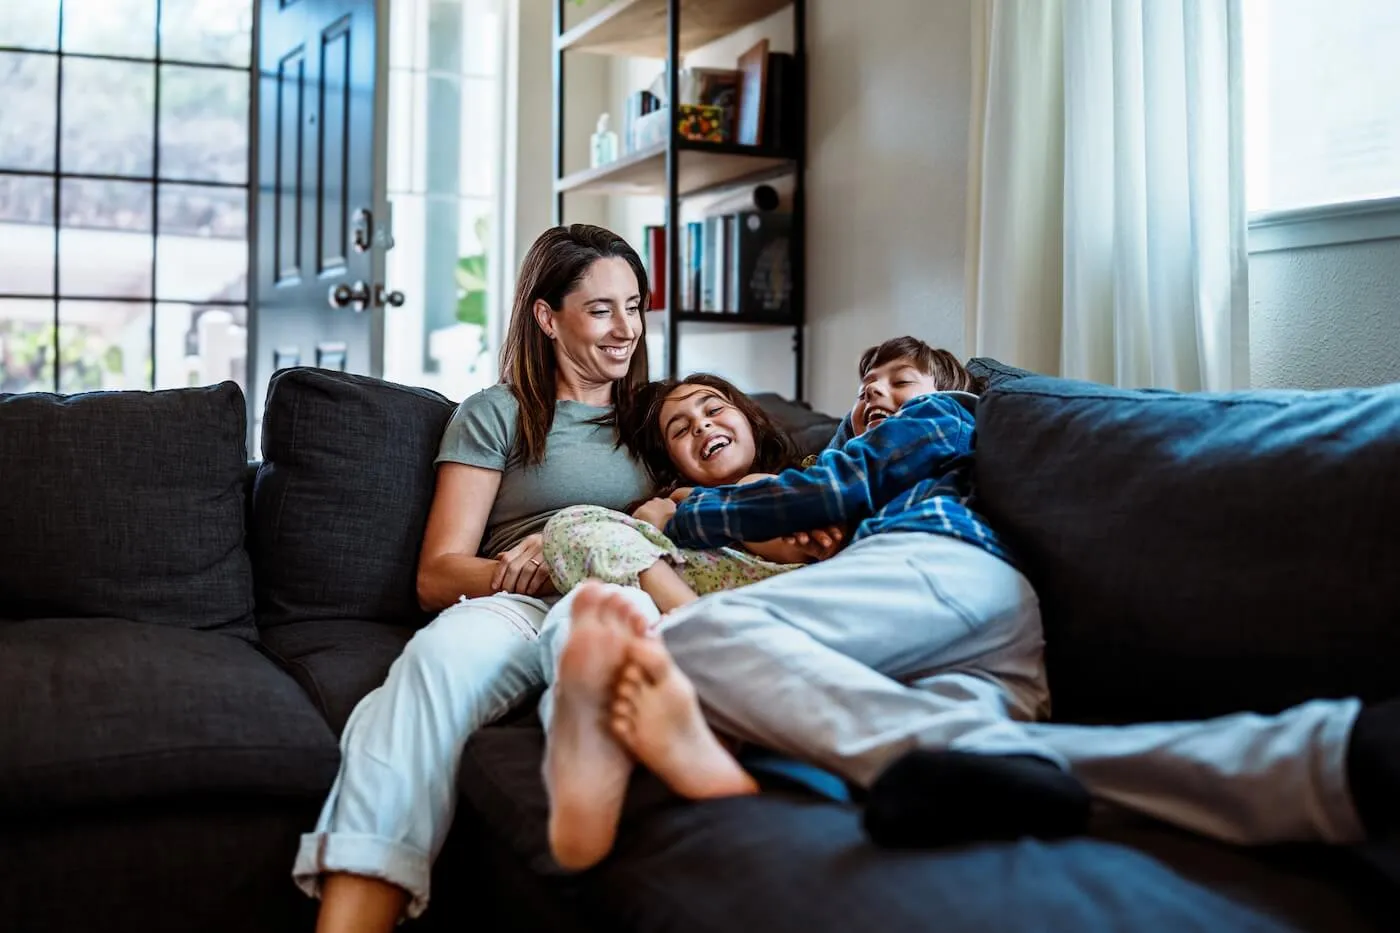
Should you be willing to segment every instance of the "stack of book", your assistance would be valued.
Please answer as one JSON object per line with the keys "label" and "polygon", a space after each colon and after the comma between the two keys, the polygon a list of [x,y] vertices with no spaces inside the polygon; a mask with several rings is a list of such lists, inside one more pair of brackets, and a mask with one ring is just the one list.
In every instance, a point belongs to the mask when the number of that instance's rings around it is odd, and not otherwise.
{"label": "stack of book", "polygon": [[[742,211],[709,217],[687,223],[680,236],[680,260],[676,267],[680,277],[680,310],[780,320],[792,313],[791,214],[783,212]],[[652,310],[665,309],[665,227],[653,226],[646,229],[646,259],[653,297]]]}

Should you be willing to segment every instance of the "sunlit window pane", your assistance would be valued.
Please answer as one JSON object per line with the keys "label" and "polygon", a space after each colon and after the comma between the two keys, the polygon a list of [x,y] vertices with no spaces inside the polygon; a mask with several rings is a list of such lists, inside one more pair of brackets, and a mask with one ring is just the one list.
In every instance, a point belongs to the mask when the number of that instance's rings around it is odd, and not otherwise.
{"label": "sunlit window pane", "polygon": [[0,175],[0,258],[0,293],[53,295],[54,242],[53,215],[54,181],[48,178]]}
{"label": "sunlit window pane", "polygon": [[65,179],[61,182],[59,250],[60,293],[64,296],[90,296],[151,297],[151,284],[153,187],[150,183]]}
{"label": "sunlit window pane", "polygon": [[160,172],[161,178],[241,183],[247,179],[248,159],[248,118],[250,83],[247,72],[177,66],[162,66],[160,71],[161,87]]}
{"label": "sunlit window pane", "polygon": [[161,59],[246,66],[250,60],[253,11],[252,0],[162,0],[160,9],[161,21]]}
{"label": "sunlit window pane", "polygon": [[62,64],[62,148],[60,169],[65,172],[149,176],[153,168],[155,66],[148,64],[65,58]]}
{"label": "sunlit window pane", "polygon": [[64,300],[59,303],[58,347],[59,351],[59,392],[70,393],[99,390],[148,389],[152,386],[151,336],[151,306],[144,303]]}
{"label": "sunlit window pane", "polygon": [[247,392],[247,310],[245,306],[215,307],[190,304],[162,303],[156,306],[156,349],[155,388],[160,389],[213,384],[231,379]]}
{"label": "sunlit window pane", "polygon": [[159,193],[159,236],[157,244],[157,297],[164,299],[242,301],[247,297],[247,193],[245,189],[162,184]]}
{"label": "sunlit window pane", "polygon": [[57,77],[58,57],[51,55],[0,52],[0,99],[3,103],[3,116],[0,120],[0,168],[53,171],[57,115]]}
{"label": "sunlit window pane", "polygon": [[62,47],[65,52],[118,55],[153,59],[155,54],[156,0],[63,0]]}
{"label": "sunlit window pane", "polygon": [[51,50],[57,48],[59,0],[8,0],[0,5],[0,45],[45,50]]}
{"label": "sunlit window pane", "polygon": [[0,299],[0,392],[52,391],[54,386],[53,376],[54,354],[54,302],[50,300]]}
{"label": "sunlit window pane", "polygon": [[1400,195],[1400,3],[1390,0],[1245,0],[1247,203],[1251,210],[1278,210]]}

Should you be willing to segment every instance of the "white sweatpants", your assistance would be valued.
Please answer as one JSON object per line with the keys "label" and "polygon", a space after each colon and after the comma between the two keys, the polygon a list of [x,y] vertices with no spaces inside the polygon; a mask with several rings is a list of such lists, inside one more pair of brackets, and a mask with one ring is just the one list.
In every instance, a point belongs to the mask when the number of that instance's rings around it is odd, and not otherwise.
{"label": "white sweatpants", "polygon": [[463,601],[445,610],[413,636],[389,670],[384,683],[361,699],[351,714],[341,739],[342,765],[313,832],[303,835],[293,871],[295,881],[308,895],[318,896],[321,877],[326,872],[344,872],[386,880],[410,892],[409,917],[416,917],[427,907],[432,865],[444,842],[456,808],[459,759],[469,734],[511,710],[544,681],[537,634],[549,607],[541,600],[507,593]]}
{"label": "white sweatpants", "polygon": [[[1314,701],[1273,716],[1235,715],[1202,722],[1093,727],[1030,722],[1049,713],[1038,601],[1024,576],[986,552],[947,536],[900,532],[863,539],[832,560],[726,593],[712,594],[666,618],[661,631],[678,665],[693,680],[710,721],[723,732],[821,766],[867,788],[894,759],[916,747],[1037,756],[1072,771],[1095,795],[1198,832],[1237,843],[1313,840],[1347,843],[1363,836],[1345,781],[1345,752],[1358,701]],[[567,637],[570,597],[548,615],[542,633],[548,657],[555,658]],[[657,611],[640,591],[632,591],[654,620]]]}

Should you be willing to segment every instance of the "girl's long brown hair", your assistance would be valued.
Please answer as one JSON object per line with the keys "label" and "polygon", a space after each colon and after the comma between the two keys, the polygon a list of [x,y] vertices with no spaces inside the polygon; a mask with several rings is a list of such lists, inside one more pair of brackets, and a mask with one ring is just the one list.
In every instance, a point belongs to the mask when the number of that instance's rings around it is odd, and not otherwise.
{"label": "girl's long brown hair", "polygon": [[799,459],[796,447],[786,432],[777,426],[758,404],[726,379],[707,373],[697,373],[680,380],[664,380],[649,384],[639,396],[640,403],[632,408],[626,421],[620,422],[632,455],[641,461],[661,493],[666,493],[689,482],[678,471],[670,458],[660,420],[661,408],[667,397],[678,388],[688,385],[704,386],[713,390],[736,408],[751,424],[755,442],[755,460],[749,472],[777,473],[798,464]]}
{"label": "girl's long brown hair", "polygon": [[606,228],[586,224],[552,227],[536,239],[521,264],[509,325],[500,356],[501,382],[510,386],[519,404],[518,429],[511,461],[528,466],[541,463],[554,417],[557,391],[557,363],[552,343],[533,317],[534,302],[541,300],[557,312],[595,262],[608,257],[626,260],[635,275],[641,297],[642,325],[626,376],[612,385],[612,413],[599,420],[600,424],[618,426],[647,382],[648,364],[645,336],[645,313],[649,308],[650,291],[645,268],[636,251],[621,237]]}

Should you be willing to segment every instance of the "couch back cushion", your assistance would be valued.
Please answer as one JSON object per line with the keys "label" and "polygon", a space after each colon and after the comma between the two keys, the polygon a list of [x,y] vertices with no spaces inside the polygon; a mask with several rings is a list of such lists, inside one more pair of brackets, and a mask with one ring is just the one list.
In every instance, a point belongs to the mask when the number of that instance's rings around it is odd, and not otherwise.
{"label": "couch back cushion", "polygon": [[230,382],[211,387],[148,392],[109,392],[62,396],[47,394],[0,395],[0,618],[109,617],[202,630],[220,630],[252,638],[253,588],[250,561],[244,545],[245,398],[237,385]]}
{"label": "couch back cushion", "polygon": [[272,626],[306,620],[361,619],[400,625],[418,625],[425,619],[416,597],[416,565],[435,484],[434,458],[454,404],[431,390],[406,387],[367,377],[299,367],[277,373],[271,381],[263,423],[262,460],[254,490],[252,541],[259,625]]}
{"label": "couch back cushion", "polygon": [[1198,717],[1243,710],[1271,711],[1313,697],[1358,695],[1378,699],[1400,691],[1400,386],[1320,392],[1257,391],[1222,395],[1132,391],[1040,377],[1016,380],[986,394],[979,405],[976,470],[978,505],[1019,554],[1042,600],[1055,718],[1086,721]]}

